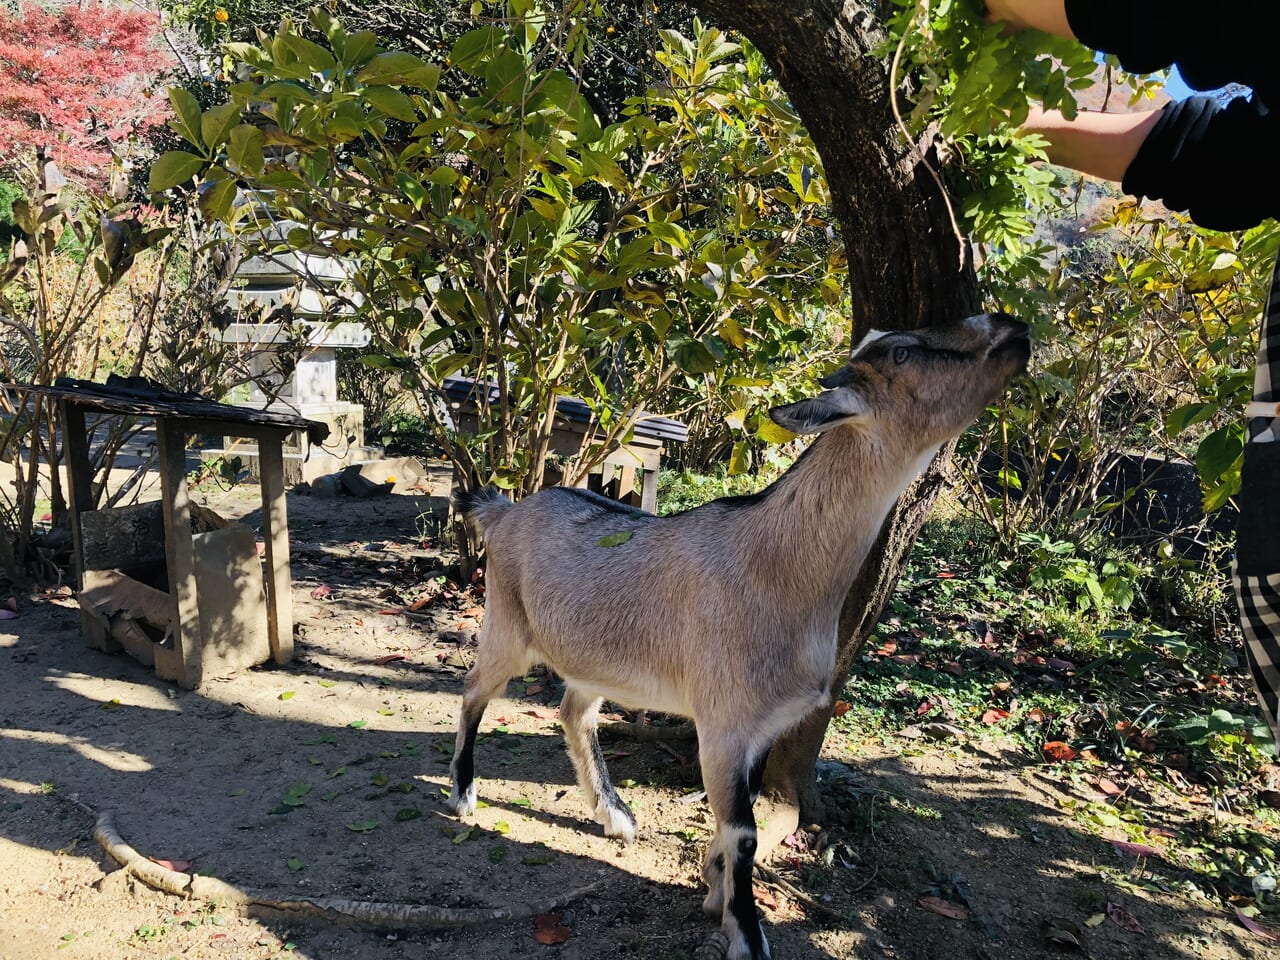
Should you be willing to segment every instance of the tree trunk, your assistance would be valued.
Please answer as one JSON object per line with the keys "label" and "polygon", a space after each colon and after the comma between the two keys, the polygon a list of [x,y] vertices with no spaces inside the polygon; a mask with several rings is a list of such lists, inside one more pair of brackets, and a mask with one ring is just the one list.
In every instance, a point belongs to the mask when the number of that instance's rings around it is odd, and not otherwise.
{"label": "tree trunk", "polygon": [[[791,99],[821,155],[847,254],[854,343],[869,329],[911,329],[976,313],[979,298],[971,263],[961,264],[961,249],[937,181],[897,126],[890,101],[889,57],[874,54],[886,41],[877,14],[889,5],[835,0],[690,0],[691,4],[723,27],[740,31],[764,54]],[[862,643],[876,624],[898,580],[913,543],[939,492],[938,471],[949,460],[949,446],[926,476],[905,493],[893,511],[845,601],[840,621],[840,640],[831,690],[839,693]],[[823,709],[775,744],[766,772],[765,788],[806,822],[823,816],[814,768],[830,717]]]}

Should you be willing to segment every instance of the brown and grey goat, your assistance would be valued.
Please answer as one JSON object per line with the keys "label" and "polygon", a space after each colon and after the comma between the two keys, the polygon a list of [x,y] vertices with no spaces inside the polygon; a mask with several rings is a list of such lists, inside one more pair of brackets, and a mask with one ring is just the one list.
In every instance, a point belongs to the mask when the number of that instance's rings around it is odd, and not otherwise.
{"label": "brown and grey goat", "polygon": [[663,519],[581,490],[553,487],[514,505],[492,488],[458,496],[457,506],[487,542],[487,608],[475,665],[466,680],[448,806],[462,816],[476,808],[473,748],[485,704],[533,664],[548,664],[566,681],[560,720],[582,791],[607,835],[633,840],[636,818],[612,786],[595,733],[601,700],[692,717],[697,727],[703,783],[718,825],[702,870],[710,889],[703,908],[720,918],[730,960],[763,960],[770,956],[750,887],[757,839],[752,810],[771,743],[812,712],[829,708],[840,610],[847,592],[897,497],[945,443],[962,432],[1026,365],[1030,352],[1026,325],[1001,316],[981,315],[941,328],[869,335],[842,369],[825,380],[822,395],[771,410],[774,421],[797,434],[822,433],[784,476],[758,495],[724,499]]}

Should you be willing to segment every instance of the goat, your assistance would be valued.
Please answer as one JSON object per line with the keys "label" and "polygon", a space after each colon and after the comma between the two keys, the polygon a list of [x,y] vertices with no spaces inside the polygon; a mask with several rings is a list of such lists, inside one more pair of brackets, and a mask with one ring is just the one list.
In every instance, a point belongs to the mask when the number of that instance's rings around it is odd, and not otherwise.
{"label": "goat", "polygon": [[663,519],[579,489],[549,488],[514,505],[493,487],[456,496],[455,508],[483,533],[487,546],[487,608],[474,667],[466,678],[447,804],[460,817],[475,810],[474,743],[485,705],[534,664],[549,664],[566,682],[560,721],[580,786],[606,835],[633,841],[636,818],[612,786],[595,733],[601,700],[691,717],[697,726],[703,783],[718,826],[702,867],[709,889],[703,909],[720,918],[730,960],[766,960],[770,955],[751,890],[757,832],[752,812],[771,743],[814,711],[829,708],[841,604],[894,502],[946,442],[960,434],[1027,364],[1030,352],[1027,326],[1001,315],[983,315],[934,329],[869,334],[819,396],[770,410],[773,421],[798,434],[821,434],[783,476],[756,496],[724,498]]}

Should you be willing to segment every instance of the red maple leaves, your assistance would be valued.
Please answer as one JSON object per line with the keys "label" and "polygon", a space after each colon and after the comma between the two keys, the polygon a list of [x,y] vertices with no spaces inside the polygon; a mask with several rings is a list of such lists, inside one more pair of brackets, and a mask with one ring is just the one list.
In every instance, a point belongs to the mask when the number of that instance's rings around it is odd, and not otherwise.
{"label": "red maple leaves", "polygon": [[151,13],[94,3],[67,6],[50,13],[35,4],[24,3],[13,13],[0,9],[0,167],[41,149],[65,172],[90,180],[101,180],[112,155],[112,146],[161,122],[165,97],[150,97],[150,87],[173,61],[158,42],[159,18]]}

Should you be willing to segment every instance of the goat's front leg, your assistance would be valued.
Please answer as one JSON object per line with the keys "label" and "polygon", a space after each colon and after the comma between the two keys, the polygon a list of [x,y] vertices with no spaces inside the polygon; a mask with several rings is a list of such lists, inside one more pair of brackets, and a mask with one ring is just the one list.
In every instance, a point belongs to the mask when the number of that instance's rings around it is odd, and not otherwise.
{"label": "goat's front leg", "polygon": [[630,808],[619,796],[610,779],[597,736],[598,711],[602,701],[598,698],[590,698],[568,684],[560,706],[560,718],[569,752],[574,764],[579,784],[597,821],[603,825],[606,836],[617,837],[628,843],[634,840],[636,832],[636,819]]}
{"label": "goat's front leg", "polygon": [[731,738],[700,729],[700,758],[704,786],[718,824],[702,873],[710,886],[703,910],[719,911],[722,931],[728,942],[727,960],[769,960],[771,954],[760,921],[752,889],[752,878],[757,842],[752,790],[753,770],[757,763],[763,766],[763,757],[733,743]]}

